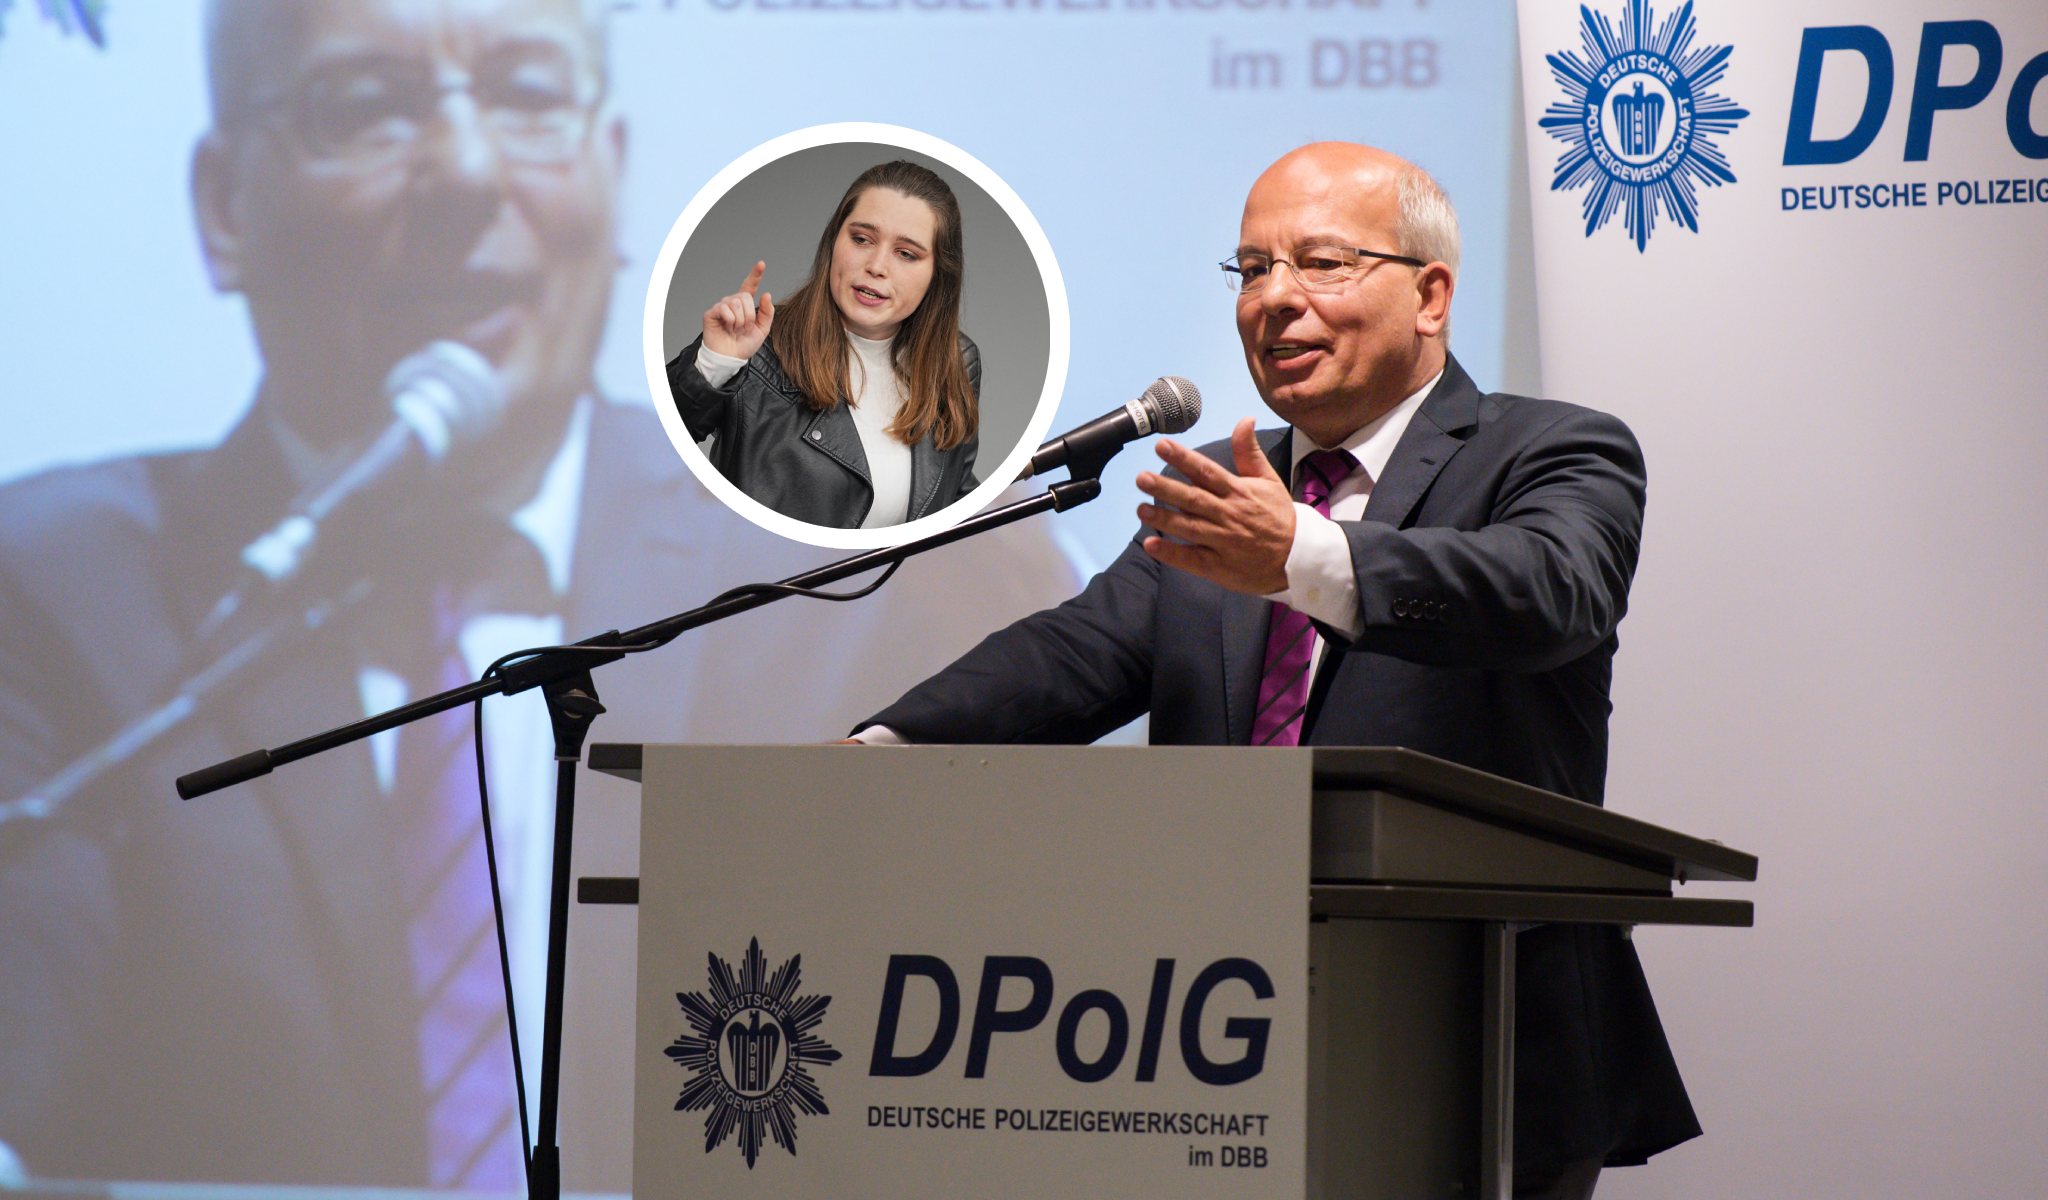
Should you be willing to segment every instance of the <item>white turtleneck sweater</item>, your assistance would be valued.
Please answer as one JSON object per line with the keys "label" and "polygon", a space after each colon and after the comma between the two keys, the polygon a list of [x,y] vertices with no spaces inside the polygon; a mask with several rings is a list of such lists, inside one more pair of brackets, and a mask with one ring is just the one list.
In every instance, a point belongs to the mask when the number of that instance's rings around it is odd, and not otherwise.
{"label": "white turtleneck sweater", "polygon": [[910,508],[911,448],[888,433],[905,399],[890,354],[893,339],[872,340],[848,333],[852,352],[850,370],[854,399],[852,412],[868,466],[875,499],[862,527],[892,526],[906,521]]}

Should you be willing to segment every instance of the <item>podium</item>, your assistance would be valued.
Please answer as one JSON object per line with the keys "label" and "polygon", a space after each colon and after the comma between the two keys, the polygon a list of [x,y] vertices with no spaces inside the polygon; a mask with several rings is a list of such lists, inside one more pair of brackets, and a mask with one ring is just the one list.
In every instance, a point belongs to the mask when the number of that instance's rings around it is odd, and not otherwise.
{"label": "podium", "polygon": [[640,880],[581,880],[581,898],[640,904],[635,1065],[635,1196],[956,1197],[1131,1196],[1508,1197],[1511,1184],[1514,966],[1517,931],[1540,922],[1749,926],[1749,901],[1673,896],[1678,882],[1754,880],[1753,855],[1404,749],[596,746],[589,765],[643,783]]}

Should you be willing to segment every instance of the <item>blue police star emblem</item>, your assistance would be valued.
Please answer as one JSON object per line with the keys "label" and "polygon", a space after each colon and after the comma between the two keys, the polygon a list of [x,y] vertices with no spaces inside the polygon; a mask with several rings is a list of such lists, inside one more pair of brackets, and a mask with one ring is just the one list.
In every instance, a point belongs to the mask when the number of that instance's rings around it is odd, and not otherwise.
{"label": "blue police star emblem", "polygon": [[1582,208],[1588,238],[1619,213],[1639,252],[1645,250],[1660,211],[1697,234],[1700,189],[1736,182],[1736,177],[1715,138],[1730,133],[1749,112],[1709,90],[1724,78],[1732,47],[1698,43],[1692,3],[1685,3],[1659,23],[1648,0],[1627,0],[1619,26],[1587,7],[1580,7],[1583,52],[1567,51],[1545,57],[1564,97],[1547,107],[1538,124],[1565,147],[1557,164],[1551,190],[1570,191],[1591,184]]}
{"label": "blue police star emblem", "polygon": [[675,1111],[708,1110],[704,1128],[707,1155],[737,1131],[737,1146],[751,1171],[762,1151],[764,1134],[794,1156],[797,1114],[826,1115],[829,1111],[810,1067],[838,1061],[842,1054],[815,1034],[832,997],[798,995],[801,956],[792,956],[770,975],[757,939],[751,939],[738,971],[715,953],[708,954],[708,990],[676,994],[692,1030],[664,1049],[665,1055],[691,1073],[675,1105]]}

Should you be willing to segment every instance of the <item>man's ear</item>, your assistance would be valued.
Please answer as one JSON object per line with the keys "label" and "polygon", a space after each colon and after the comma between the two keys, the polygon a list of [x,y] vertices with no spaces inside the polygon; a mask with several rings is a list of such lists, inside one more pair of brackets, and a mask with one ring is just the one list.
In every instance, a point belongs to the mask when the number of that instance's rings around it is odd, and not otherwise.
{"label": "man's ear", "polygon": [[616,267],[623,268],[630,262],[630,257],[618,240],[621,223],[619,216],[619,193],[622,188],[629,143],[628,126],[623,116],[613,114],[606,119],[596,135],[602,139],[605,156],[609,159],[609,186],[611,193],[608,203],[612,208],[613,252]]}
{"label": "man's ear", "polygon": [[191,170],[191,185],[195,219],[202,255],[214,288],[223,293],[239,291],[242,285],[240,223],[238,219],[236,165],[232,146],[219,131],[209,131],[194,148]]}
{"label": "man's ear", "polygon": [[1419,303],[1416,321],[1416,333],[1428,337],[1441,336],[1448,322],[1452,297],[1455,287],[1455,281],[1448,266],[1440,262],[1433,262],[1418,271],[1416,281]]}

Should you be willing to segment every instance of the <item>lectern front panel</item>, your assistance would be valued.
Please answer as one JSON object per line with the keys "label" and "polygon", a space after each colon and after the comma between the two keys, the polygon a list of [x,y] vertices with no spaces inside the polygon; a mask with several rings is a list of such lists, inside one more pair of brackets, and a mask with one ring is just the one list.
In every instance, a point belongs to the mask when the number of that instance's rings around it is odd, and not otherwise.
{"label": "lectern front panel", "polygon": [[636,1196],[918,1197],[1091,1196],[1260,1197],[1304,1195],[1310,757],[1295,751],[906,747],[648,747],[644,767],[634,1179]]}

